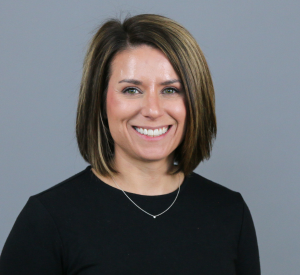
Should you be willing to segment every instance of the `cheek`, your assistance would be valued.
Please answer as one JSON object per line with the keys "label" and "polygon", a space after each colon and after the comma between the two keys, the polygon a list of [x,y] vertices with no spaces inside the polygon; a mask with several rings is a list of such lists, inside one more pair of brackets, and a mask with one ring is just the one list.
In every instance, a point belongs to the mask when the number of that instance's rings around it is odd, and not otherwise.
{"label": "cheek", "polygon": [[120,99],[120,98],[115,91],[109,90],[108,90],[107,94],[106,105],[107,115],[109,123],[111,121],[122,119],[122,114],[126,114],[125,109],[126,111],[126,105],[124,101]]}
{"label": "cheek", "polygon": [[126,99],[123,94],[116,92],[112,90],[108,90],[107,96],[106,103],[107,116],[110,127],[111,128],[119,128],[123,126],[120,123],[128,121],[128,120],[134,116],[137,111],[138,107],[136,102],[134,100]]}
{"label": "cheek", "polygon": [[187,111],[186,110],[186,106],[184,100],[177,102],[177,104],[173,104],[172,107],[172,112],[171,114],[178,124],[177,127],[177,133],[180,135],[176,136],[179,138],[179,142],[181,142],[184,138],[186,130],[186,115]]}
{"label": "cheek", "polygon": [[180,143],[182,142],[185,136],[186,130],[186,108],[185,103],[181,103],[183,104],[179,105],[175,108],[176,114],[178,118],[179,128],[180,139]]}
{"label": "cheek", "polygon": [[118,115],[119,117],[118,112],[119,108],[118,107],[116,108],[117,101],[112,90],[108,90],[107,93],[106,104],[106,108],[108,123],[111,135],[112,135],[113,139],[115,139],[115,134],[117,130],[118,124],[117,125]]}
{"label": "cheek", "polygon": [[115,99],[114,92],[110,89],[108,89],[107,93],[106,102],[106,106],[107,114],[108,118],[111,118],[113,116],[114,112],[116,109],[113,107],[115,106],[117,102],[116,101],[116,97]]}
{"label": "cheek", "polygon": [[172,104],[171,107],[172,113],[174,117],[182,127],[185,125],[186,117],[186,108],[185,104],[183,100],[179,100],[181,101],[176,102],[176,104]]}

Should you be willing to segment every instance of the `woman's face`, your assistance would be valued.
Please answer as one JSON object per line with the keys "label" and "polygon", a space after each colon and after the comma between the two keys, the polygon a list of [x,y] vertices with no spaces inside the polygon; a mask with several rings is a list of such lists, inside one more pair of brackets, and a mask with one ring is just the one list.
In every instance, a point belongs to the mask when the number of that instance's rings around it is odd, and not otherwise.
{"label": "woman's face", "polygon": [[169,61],[161,51],[145,45],[128,49],[117,54],[113,60],[111,67],[111,76],[108,84],[107,97],[107,115],[110,132],[115,143],[115,156],[129,157],[143,161],[156,161],[166,159],[178,146],[182,140],[185,131],[186,109],[183,88],[178,77]]}

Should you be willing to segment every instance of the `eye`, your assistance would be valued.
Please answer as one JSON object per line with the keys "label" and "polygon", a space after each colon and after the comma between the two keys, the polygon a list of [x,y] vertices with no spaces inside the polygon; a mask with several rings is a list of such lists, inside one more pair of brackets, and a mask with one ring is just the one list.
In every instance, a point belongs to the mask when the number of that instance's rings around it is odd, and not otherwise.
{"label": "eye", "polygon": [[124,90],[123,93],[133,95],[133,94],[137,94],[140,92],[135,88],[128,88]]}
{"label": "eye", "polygon": [[174,88],[167,88],[163,90],[163,93],[166,94],[173,94],[178,93],[178,90]]}

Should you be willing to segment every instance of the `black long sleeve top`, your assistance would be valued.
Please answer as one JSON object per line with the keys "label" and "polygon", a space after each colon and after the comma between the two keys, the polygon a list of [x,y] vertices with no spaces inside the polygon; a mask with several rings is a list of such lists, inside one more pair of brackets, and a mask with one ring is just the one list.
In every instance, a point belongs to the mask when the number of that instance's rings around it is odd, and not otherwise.
{"label": "black long sleeve top", "polygon": [[[154,218],[141,211],[118,189],[104,183],[94,175],[90,166],[83,171],[55,186],[30,198],[18,217],[4,246],[0,259],[0,275],[76,275],[123,274],[175,274],[230,275],[236,274],[245,275],[260,275],[260,267],[257,241],[254,227],[250,212],[241,195],[194,173],[186,177],[182,184],[178,198],[172,207],[162,215]],[[169,194],[154,196],[149,196],[127,193],[134,202],[148,212],[155,215],[168,208],[177,195],[177,190]]]}

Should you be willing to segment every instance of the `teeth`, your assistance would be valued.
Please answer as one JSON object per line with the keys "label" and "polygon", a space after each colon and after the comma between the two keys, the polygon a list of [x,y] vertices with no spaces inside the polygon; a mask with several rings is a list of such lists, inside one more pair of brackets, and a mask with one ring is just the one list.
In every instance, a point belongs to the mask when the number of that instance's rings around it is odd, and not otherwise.
{"label": "teeth", "polygon": [[149,129],[148,131],[147,129],[147,135],[153,137],[153,130]]}
{"label": "teeth", "polygon": [[134,127],[136,131],[137,131],[142,134],[145,135],[152,137],[160,136],[161,135],[167,132],[168,131],[168,127],[165,127],[157,129],[151,130],[153,129],[146,129]]}

